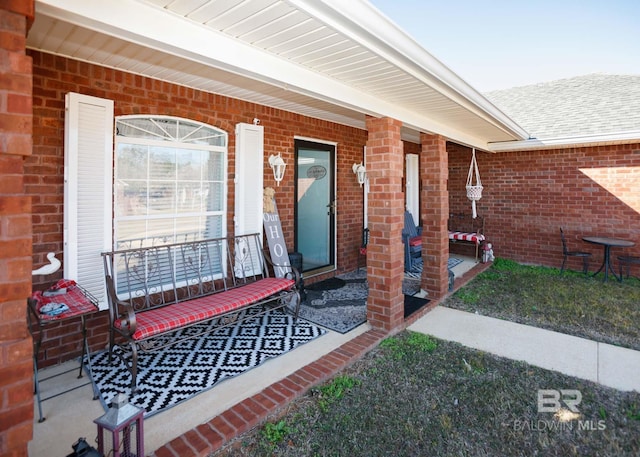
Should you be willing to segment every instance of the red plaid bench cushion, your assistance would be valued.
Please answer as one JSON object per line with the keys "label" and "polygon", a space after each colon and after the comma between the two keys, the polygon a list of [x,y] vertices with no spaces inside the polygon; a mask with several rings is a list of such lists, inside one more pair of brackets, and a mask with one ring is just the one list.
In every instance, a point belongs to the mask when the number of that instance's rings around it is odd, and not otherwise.
{"label": "red plaid bench cushion", "polygon": [[454,231],[449,231],[449,239],[459,241],[463,241],[472,242],[476,244],[479,244],[485,240],[485,236],[481,234],[474,233],[470,233]]}
{"label": "red plaid bench cushion", "polygon": [[[156,335],[215,317],[241,308],[264,299],[281,291],[289,290],[294,286],[295,280],[284,278],[265,278],[258,281],[244,285],[240,287],[187,301],[142,312],[136,313],[137,328],[132,336],[133,340],[142,340]],[[118,320],[114,323],[117,328],[122,328],[122,322]]]}

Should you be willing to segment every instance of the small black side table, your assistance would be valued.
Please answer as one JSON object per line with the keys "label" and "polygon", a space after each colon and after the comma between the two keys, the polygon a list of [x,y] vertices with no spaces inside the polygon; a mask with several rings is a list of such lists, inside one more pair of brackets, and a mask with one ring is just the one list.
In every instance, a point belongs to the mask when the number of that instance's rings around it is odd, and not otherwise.
{"label": "small black side table", "polygon": [[[67,280],[59,280],[49,291],[65,292],[49,296],[40,291],[35,292],[27,300],[27,317],[29,328],[34,341],[34,349],[33,358],[35,389],[39,413],[39,422],[43,422],[45,418],[42,412],[42,402],[87,385],[91,383],[92,369],[86,334],[86,317],[100,311],[96,299],[87,291],[73,281]],[[82,352],[78,377],[82,379],[84,359],[86,354],[89,376],[88,382],[43,399],[40,392],[40,383],[50,379],[39,380],[38,356],[41,346],[45,327],[51,324],[80,317],[82,333]],[[63,303],[68,306],[68,310],[56,315],[49,315],[40,312],[41,308],[49,303]],[[37,334],[34,338],[34,322],[37,323]],[[94,387],[94,400],[99,397]],[[69,370],[60,374],[67,373],[74,370]]]}

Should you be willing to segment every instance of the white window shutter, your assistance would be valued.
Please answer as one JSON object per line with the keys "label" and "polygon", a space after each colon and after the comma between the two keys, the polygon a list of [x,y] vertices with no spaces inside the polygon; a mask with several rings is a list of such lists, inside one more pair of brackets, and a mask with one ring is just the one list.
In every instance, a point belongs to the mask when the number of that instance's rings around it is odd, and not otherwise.
{"label": "white window shutter", "polygon": [[415,222],[418,224],[420,223],[419,192],[419,156],[416,154],[406,154],[406,171],[405,188],[406,208],[411,214]]}
{"label": "white window shutter", "polygon": [[66,96],[64,169],[64,277],[75,281],[97,298],[103,310],[106,306],[106,297],[103,262],[100,253],[111,249],[112,229],[112,194],[114,101],[69,92]]}
{"label": "white window shutter", "polygon": [[263,170],[264,164],[263,141],[263,126],[241,123],[236,125],[235,182],[235,235],[239,235],[263,232]]}
{"label": "white window shutter", "polygon": [[[235,235],[258,233],[262,236],[258,237],[262,241],[263,225],[263,178],[264,156],[263,148],[264,144],[263,133],[263,127],[259,125],[240,123],[236,125],[235,176],[235,196],[234,229]],[[256,263],[253,267],[253,271],[244,270],[246,274],[252,274],[260,271],[263,267]],[[251,258],[260,258],[255,255]]]}

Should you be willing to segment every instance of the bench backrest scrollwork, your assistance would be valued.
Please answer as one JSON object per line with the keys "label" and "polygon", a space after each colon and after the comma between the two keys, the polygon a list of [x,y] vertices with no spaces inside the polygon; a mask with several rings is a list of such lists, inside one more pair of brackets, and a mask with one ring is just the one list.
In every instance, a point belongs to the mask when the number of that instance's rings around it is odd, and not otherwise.
{"label": "bench backrest scrollwork", "polygon": [[155,246],[145,246],[102,253],[111,302],[118,300],[128,302],[137,310],[147,309],[187,300],[211,294],[221,290],[227,290],[268,276],[268,270],[262,247],[260,233],[232,237],[198,240]]}

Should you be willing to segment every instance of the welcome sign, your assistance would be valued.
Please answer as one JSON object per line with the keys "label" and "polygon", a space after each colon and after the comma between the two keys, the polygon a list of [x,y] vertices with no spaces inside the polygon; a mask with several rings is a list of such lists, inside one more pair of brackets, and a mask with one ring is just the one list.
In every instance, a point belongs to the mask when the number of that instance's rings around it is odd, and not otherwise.
{"label": "welcome sign", "polygon": [[274,273],[276,277],[282,278],[287,273],[291,272],[290,263],[286,246],[283,236],[281,224],[275,200],[272,196],[273,200],[273,208],[268,208],[265,204],[265,210],[263,214],[263,223],[271,257],[274,267]]}

